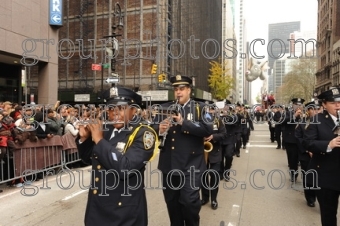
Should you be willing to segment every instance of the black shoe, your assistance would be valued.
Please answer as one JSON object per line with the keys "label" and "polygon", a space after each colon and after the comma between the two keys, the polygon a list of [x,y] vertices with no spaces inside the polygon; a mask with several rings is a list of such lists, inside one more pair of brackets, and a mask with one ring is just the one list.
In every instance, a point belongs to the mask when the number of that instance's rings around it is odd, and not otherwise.
{"label": "black shoe", "polygon": [[240,154],[236,154],[236,157],[240,157]]}
{"label": "black shoe", "polygon": [[246,146],[243,146],[243,149],[246,149]]}
{"label": "black shoe", "polygon": [[217,201],[212,201],[211,203],[211,207],[214,211],[215,210],[218,208],[218,204]]}
{"label": "black shoe", "polygon": [[279,146],[277,146],[276,149],[281,149],[281,147]]}
{"label": "black shoe", "polygon": [[208,204],[208,200],[206,200],[202,199],[201,202],[201,204],[202,206],[206,204],[207,202]]}
{"label": "black shoe", "polygon": [[315,202],[307,202],[307,206],[311,207],[315,207]]}

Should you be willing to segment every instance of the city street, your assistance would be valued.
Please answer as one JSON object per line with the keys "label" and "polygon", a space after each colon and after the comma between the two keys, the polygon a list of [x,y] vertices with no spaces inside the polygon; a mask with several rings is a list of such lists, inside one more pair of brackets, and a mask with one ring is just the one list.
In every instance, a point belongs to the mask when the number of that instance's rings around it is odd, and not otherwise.
{"label": "city street", "polygon": [[[202,226],[268,226],[272,225],[281,226],[299,225],[304,226],[320,225],[320,219],[318,202],[314,208],[308,207],[304,198],[300,175],[296,184],[291,184],[288,172],[286,152],[281,149],[276,149],[276,143],[270,143],[268,125],[264,124],[255,124],[255,131],[251,133],[250,141],[246,149],[242,149],[240,158],[235,157],[232,167],[235,173],[230,182],[220,181],[220,187],[218,197],[219,206],[217,210],[212,210],[209,203],[202,207],[200,214]],[[71,174],[49,176],[47,180],[40,180],[25,188],[26,194],[38,193],[30,197],[24,195],[22,188],[8,188],[1,184],[0,188],[4,190],[0,195],[0,210],[1,214],[0,226],[11,226],[16,225],[31,226],[60,225],[83,225],[84,216],[87,199],[87,189],[81,189],[90,184],[90,176],[87,172],[91,167],[77,169],[84,171],[84,178],[73,169]],[[162,191],[159,189],[149,187],[157,187],[159,180],[157,172],[151,175],[151,171],[157,167],[157,158],[148,164],[146,187],[148,206],[149,226],[170,226]]]}

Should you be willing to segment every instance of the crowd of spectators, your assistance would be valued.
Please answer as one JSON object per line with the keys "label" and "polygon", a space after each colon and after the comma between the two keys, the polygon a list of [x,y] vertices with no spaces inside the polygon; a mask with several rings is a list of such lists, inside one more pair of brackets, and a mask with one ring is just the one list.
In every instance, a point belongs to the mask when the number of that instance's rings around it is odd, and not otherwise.
{"label": "crowd of spectators", "polygon": [[[92,117],[93,112],[98,112],[96,115],[102,114],[100,111],[94,111],[97,109],[90,109],[84,106],[83,108],[76,108],[69,105],[65,106],[61,106],[56,109],[52,108],[42,109],[42,106],[33,103],[24,106],[7,101],[5,102],[0,102],[0,170],[6,168],[5,164],[9,164],[6,160],[5,156],[8,155],[7,150],[9,150],[8,141],[13,141],[15,144],[24,146],[26,140],[30,140],[32,142],[36,142],[40,139],[49,139],[55,136],[61,136],[70,132],[75,138],[78,134],[78,122],[81,120],[86,120]],[[18,180],[14,180],[7,185],[20,185],[22,181]],[[84,166],[79,162],[77,166]]]}

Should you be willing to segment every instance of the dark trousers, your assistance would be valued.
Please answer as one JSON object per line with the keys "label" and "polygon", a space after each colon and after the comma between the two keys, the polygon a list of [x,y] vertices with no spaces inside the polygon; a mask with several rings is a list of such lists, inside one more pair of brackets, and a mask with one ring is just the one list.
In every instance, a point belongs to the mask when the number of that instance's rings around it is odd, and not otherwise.
{"label": "dark trousers", "polygon": [[199,192],[201,185],[201,174],[195,174],[195,177],[187,175],[185,177],[181,176],[174,176],[167,178],[166,173],[163,177],[163,185],[166,189],[163,189],[163,193],[167,207],[170,220],[171,226],[199,226],[199,221],[200,219],[199,214],[201,207],[200,196]]}
{"label": "dark trousers", "polygon": [[238,134],[237,132],[235,136],[236,140],[235,149],[234,153],[237,155],[240,155],[240,150],[242,142],[241,141],[241,134],[242,134],[240,131]]}
{"label": "dark trousers", "polygon": [[320,208],[322,226],[336,226],[337,224],[337,216],[336,218],[338,206],[338,201],[340,193],[339,191],[332,190],[330,189],[322,188],[318,190],[316,190],[317,201],[318,200]]}
{"label": "dark trousers", "polygon": [[209,196],[211,199],[211,201],[217,201],[217,197],[219,185],[220,178],[219,174],[221,166],[221,162],[215,163],[209,163],[208,161],[207,168],[208,169],[212,170],[210,171],[205,171],[202,176],[202,181],[203,183],[201,188],[202,198],[204,200],[209,201]]}
{"label": "dark trousers", "polygon": [[287,156],[290,172],[291,170],[291,176],[294,176],[294,172],[295,174],[295,178],[296,178],[298,174],[297,175],[298,166],[299,158],[298,160],[299,149],[297,144],[295,143],[287,143],[286,141],[285,145]]}
{"label": "dark trousers", "polygon": [[240,143],[244,146],[246,146],[246,145],[249,140],[248,130],[247,128],[243,128],[242,130],[241,137],[242,142]]}
{"label": "dark trousers", "polygon": [[230,144],[221,145],[222,155],[222,162],[220,165],[221,169],[221,173],[223,173],[223,176],[226,180],[228,175],[224,174],[227,173],[225,172],[231,169],[233,158],[235,148],[235,144],[234,143],[230,143]]}
{"label": "dark trousers", "polygon": [[304,192],[305,198],[307,202],[315,202],[316,200],[316,191],[312,189],[310,189],[308,188],[313,186],[309,184],[308,185],[306,178],[305,172],[307,172],[309,168],[308,169],[309,161],[304,160],[300,160],[302,173],[302,178],[303,182]]}
{"label": "dark trousers", "polygon": [[275,128],[275,138],[277,142],[277,145],[280,149],[281,147],[281,135],[282,131],[281,130],[281,126],[276,125]]}
{"label": "dark trousers", "polygon": [[270,135],[270,139],[273,143],[275,140],[275,126],[274,128],[270,126],[269,127]]}

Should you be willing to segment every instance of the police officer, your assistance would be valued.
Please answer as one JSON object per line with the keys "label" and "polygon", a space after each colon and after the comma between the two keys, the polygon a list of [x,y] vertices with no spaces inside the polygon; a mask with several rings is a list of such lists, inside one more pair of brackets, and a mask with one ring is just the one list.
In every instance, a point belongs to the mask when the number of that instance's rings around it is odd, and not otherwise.
{"label": "police officer", "polygon": [[235,122],[235,146],[234,155],[235,153],[236,157],[240,157],[240,149],[242,145],[242,139],[241,141],[242,133],[242,129],[241,122],[244,121],[244,115],[240,114],[241,110],[242,107],[240,103],[237,103],[236,106],[235,110],[233,114],[236,118],[237,119]]}
{"label": "police officer", "polygon": [[[199,214],[201,207],[199,189],[200,191],[202,174],[206,169],[206,164],[204,158],[204,137],[210,136],[213,132],[211,124],[206,123],[204,108],[205,103],[198,103],[190,99],[192,80],[186,76],[177,75],[170,79],[174,89],[174,95],[178,103],[181,107],[180,111],[160,123],[158,127],[159,135],[166,135],[165,143],[160,152],[158,169],[162,171],[163,175],[163,185],[165,188],[163,192],[170,220],[172,226],[195,226],[199,225]],[[157,122],[157,117],[154,118]]]}
{"label": "police officer", "polygon": [[92,164],[92,176],[91,187],[89,190],[88,199],[85,216],[85,225],[115,225],[144,226],[148,225],[148,221],[146,197],[144,187],[144,178],[145,162],[149,161],[153,155],[157,136],[156,132],[150,127],[142,125],[138,123],[139,119],[135,117],[138,106],[134,107],[130,104],[135,104],[140,105],[142,100],[140,95],[126,88],[120,87],[114,87],[104,92],[104,98],[107,102],[108,112],[108,121],[104,126],[102,121],[95,119],[79,126],[79,135],[76,141],[81,159],[87,163]]}
{"label": "police officer", "polygon": [[297,181],[296,180],[298,176],[298,161],[299,163],[298,157],[299,155],[298,140],[295,136],[295,128],[296,130],[298,124],[302,119],[302,115],[304,99],[298,98],[293,98],[291,101],[293,105],[289,112],[287,111],[283,120],[282,121],[282,125],[284,128],[283,132],[282,130],[282,135],[284,142],[285,140],[285,145],[290,174],[290,178],[291,182]]}
{"label": "police officer", "polygon": [[283,113],[284,113],[283,108],[283,106],[279,105],[275,108],[277,108],[276,112],[274,113],[273,120],[275,124],[275,138],[277,142],[277,148],[275,149],[281,149],[282,140],[281,139],[282,129],[282,125],[281,125],[283,120],[285,116]]}
{"label": "police officer", "polygon": [[202,181],[203,182],[201,191],[202,197],[201,204],[204,205],[208,202],[210,196],[211,202],[211,208],[215,211],[218,207],[217,197],[218,191],[218,186],[220,178],[219,172],[220,172],[222,158],[221,143],[226,137],[226,129],[221,119],[214,117],[217,112],[214,112],[218,109],[211,109],[214,119],[214,123],[212,124],[213,132],[210,136],[205,138],[205,141],[213,146],[205,151],[207,167],[210,171],[203,172],[203,176]]}
{"label": "police officer", "polygon": [[337,215],[338,203],[340,192],[340,138],[338,129],[339,121],[338,111],[340,110],[340,89],[334,87],[329,90],[325,91],[318,96],[318,99],[321,100],[324,108],[324,112],[317,115],[317,119],[318,123],[310,123],[305,131],[303,142],[305,149],[313,153],[310,164],[310,168],[316,171],[317,175],[317,182],[308,181],[310,177],[307,177],[307,182],[314,185],[312,186],[320,188],[315,192],[320,206],[321,220],[323,226],[337,225]]}
{"label": "police officer", "polygon": [[317,120],[316,119],[315,115],[318,114],[318,111],[320,108],[318,101],[313,101],[306,104],[305,105],[306,112],[304,116],[304,119],[302,119],[295,130],[295,136],[298,140],[299,154],[299,159],[301,166],[301,170],[304,190],[304,194],[307,204],[307,206],[311,207],[315,207],[316,195],[315,190],[311,189],[308,189],[312,186],[308,184],[307,183],[306,176],[309,174],[305,173],[309,170],[309,165],[312,155],[312,153],[305,149],[302,145],[303,137],[305,129],[306,128],[308,127],[310,123],[312,123]]}
{"label": "police officer", "polygon": [[225,103],[226,106],[224,111],[223,112],[222,116],[222,120],[225,126],[227,135],[225,139],[221,142],[222,155],[221,168],[221,172],[220,179],[224,179],[227,181],[231,180],[230,179],[230,174],[236,143],[236,131],[239,127],[237,123],[236,123],[238,119],[237,115],[233,114],[232,111],[231,102],[227,99]]}

